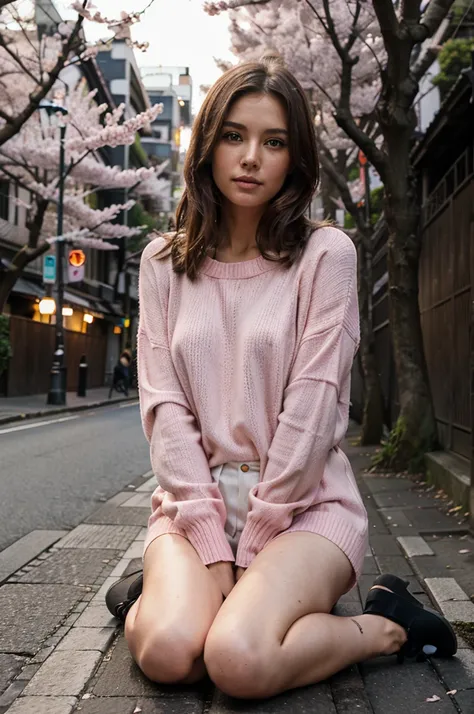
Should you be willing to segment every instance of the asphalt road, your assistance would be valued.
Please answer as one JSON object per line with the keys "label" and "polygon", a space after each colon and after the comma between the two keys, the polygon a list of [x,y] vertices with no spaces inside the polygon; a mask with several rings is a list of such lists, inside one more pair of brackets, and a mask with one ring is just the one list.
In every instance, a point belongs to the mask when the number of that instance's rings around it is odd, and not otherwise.
{"label": "asphalt road", "polygon": [[105,500],[111,497],[138,477],[150,470],[149,450],[141,428],[138,404],[125,404],[19,424],[0,425],[0,551],[34,529],[69,529],[80,523]]}

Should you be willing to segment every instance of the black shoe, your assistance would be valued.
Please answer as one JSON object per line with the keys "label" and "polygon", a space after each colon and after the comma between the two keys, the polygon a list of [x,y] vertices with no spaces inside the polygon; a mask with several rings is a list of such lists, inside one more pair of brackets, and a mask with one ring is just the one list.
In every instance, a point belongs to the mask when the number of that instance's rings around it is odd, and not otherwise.
{"label": "black shoe", "polygon": [[408,639],[397,655],[399,661],[403,662],[404,657],[415,657],[420,660],[425,656],[435,655],[442,657],[451,657],[457,652],[457,642],[456,635],[450,623],[436,611],[426,607],[407,591],[408,582],[392,575],[382,575],[373,583],[388,588],[391,592],[377,588],[371,589],[368,594],[363,613],[382,616],[400,625],[406,630]]}
{"label": "black shoe", "polygon": [[106,605],[111,614],[122,622],[125,622],[126,615],[141,594],[143,587],[143,570],[138,570],[120,579],[109,588],[105,596]]}

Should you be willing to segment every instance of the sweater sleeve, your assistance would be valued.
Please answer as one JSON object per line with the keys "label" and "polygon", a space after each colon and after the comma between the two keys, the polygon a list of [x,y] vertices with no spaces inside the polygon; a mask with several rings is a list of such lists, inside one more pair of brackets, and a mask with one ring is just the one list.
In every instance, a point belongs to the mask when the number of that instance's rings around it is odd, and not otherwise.
{"label": "sweater sleeve", "polygon": [[138,373],[141,415],[145,435],[150,444],[151,464],[159,485],[152,498],[152,512],[145,546],[161,533],[170,532],[183,534],[195,548],[204,564],[220,561],[235,561],[224,531],[226,516],[225,504],[217,484],[213,481],[207,457],[202,446],[201,433],[174,366],[169,345],[167,322],[170,280],[167,267],[163,261],[154,257],[160,246],[153,251],[150,243],[145,250],[141,261],[139,285]]}
{"label": "sweater sleeve", "polygon": [[284,394],[282,410],[278,419],[278,425],[268,452],[268,459],[261,482],[250,491],[250,509],[239,543],[236,561],[237,566],[247,567],[268,542],[291,525],[294,516],[304,511],[314,504],[329,452],[335,445],[335,434],[339,408],[343,409],[347,420],[350,373],[359,342],[359,326],[357,292],[356,252],[352,243],[345,237],[330,246],[318,260],[313,272],[312,282],[307,291],[307,307],[299,345]]}

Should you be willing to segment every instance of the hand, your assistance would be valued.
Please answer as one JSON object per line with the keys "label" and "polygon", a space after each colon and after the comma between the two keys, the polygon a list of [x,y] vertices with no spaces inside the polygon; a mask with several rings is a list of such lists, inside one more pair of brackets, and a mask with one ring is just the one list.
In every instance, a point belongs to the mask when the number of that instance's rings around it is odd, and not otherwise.
{"label": "hand", "polygon": [[215,579],[225,599],[228,596],[235,584],[233,568],[232,562],[220,561],[215,563],[210,564],[207,566],[210,572]]}
{"label": "hand", "polygon": [[246,569],[244,568],[239,566],[236,570],[235,579],[236,583],[238,582],[245,572]]}

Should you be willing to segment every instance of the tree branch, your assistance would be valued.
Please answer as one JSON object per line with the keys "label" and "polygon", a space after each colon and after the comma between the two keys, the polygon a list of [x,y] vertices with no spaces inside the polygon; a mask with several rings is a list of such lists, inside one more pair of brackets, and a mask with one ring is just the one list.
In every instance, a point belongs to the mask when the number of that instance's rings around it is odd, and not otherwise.
{"label": "tree branch", "polygon": [[[47,80],[43,85],[30,95],[30,101],[23,111],[18,114],[12,121],[0,129],[0,146],[15,135],[38,108],[39,104],[46,96],[52,88],[65,64],[70,53],[78,37],[82,27],[84,19],[82,15],[79,15],[75,25],[71,34],[63,46],[63,49],[56,63]],[[83,0],[83,8],[87,7],[87,0]]]}
{"label": "tree branch", "polygon": [[395,52],[398,40],[400,27],[399,23],[392,0],[373,0],[372,3],[381,31],[387,53],[388,54]]}

